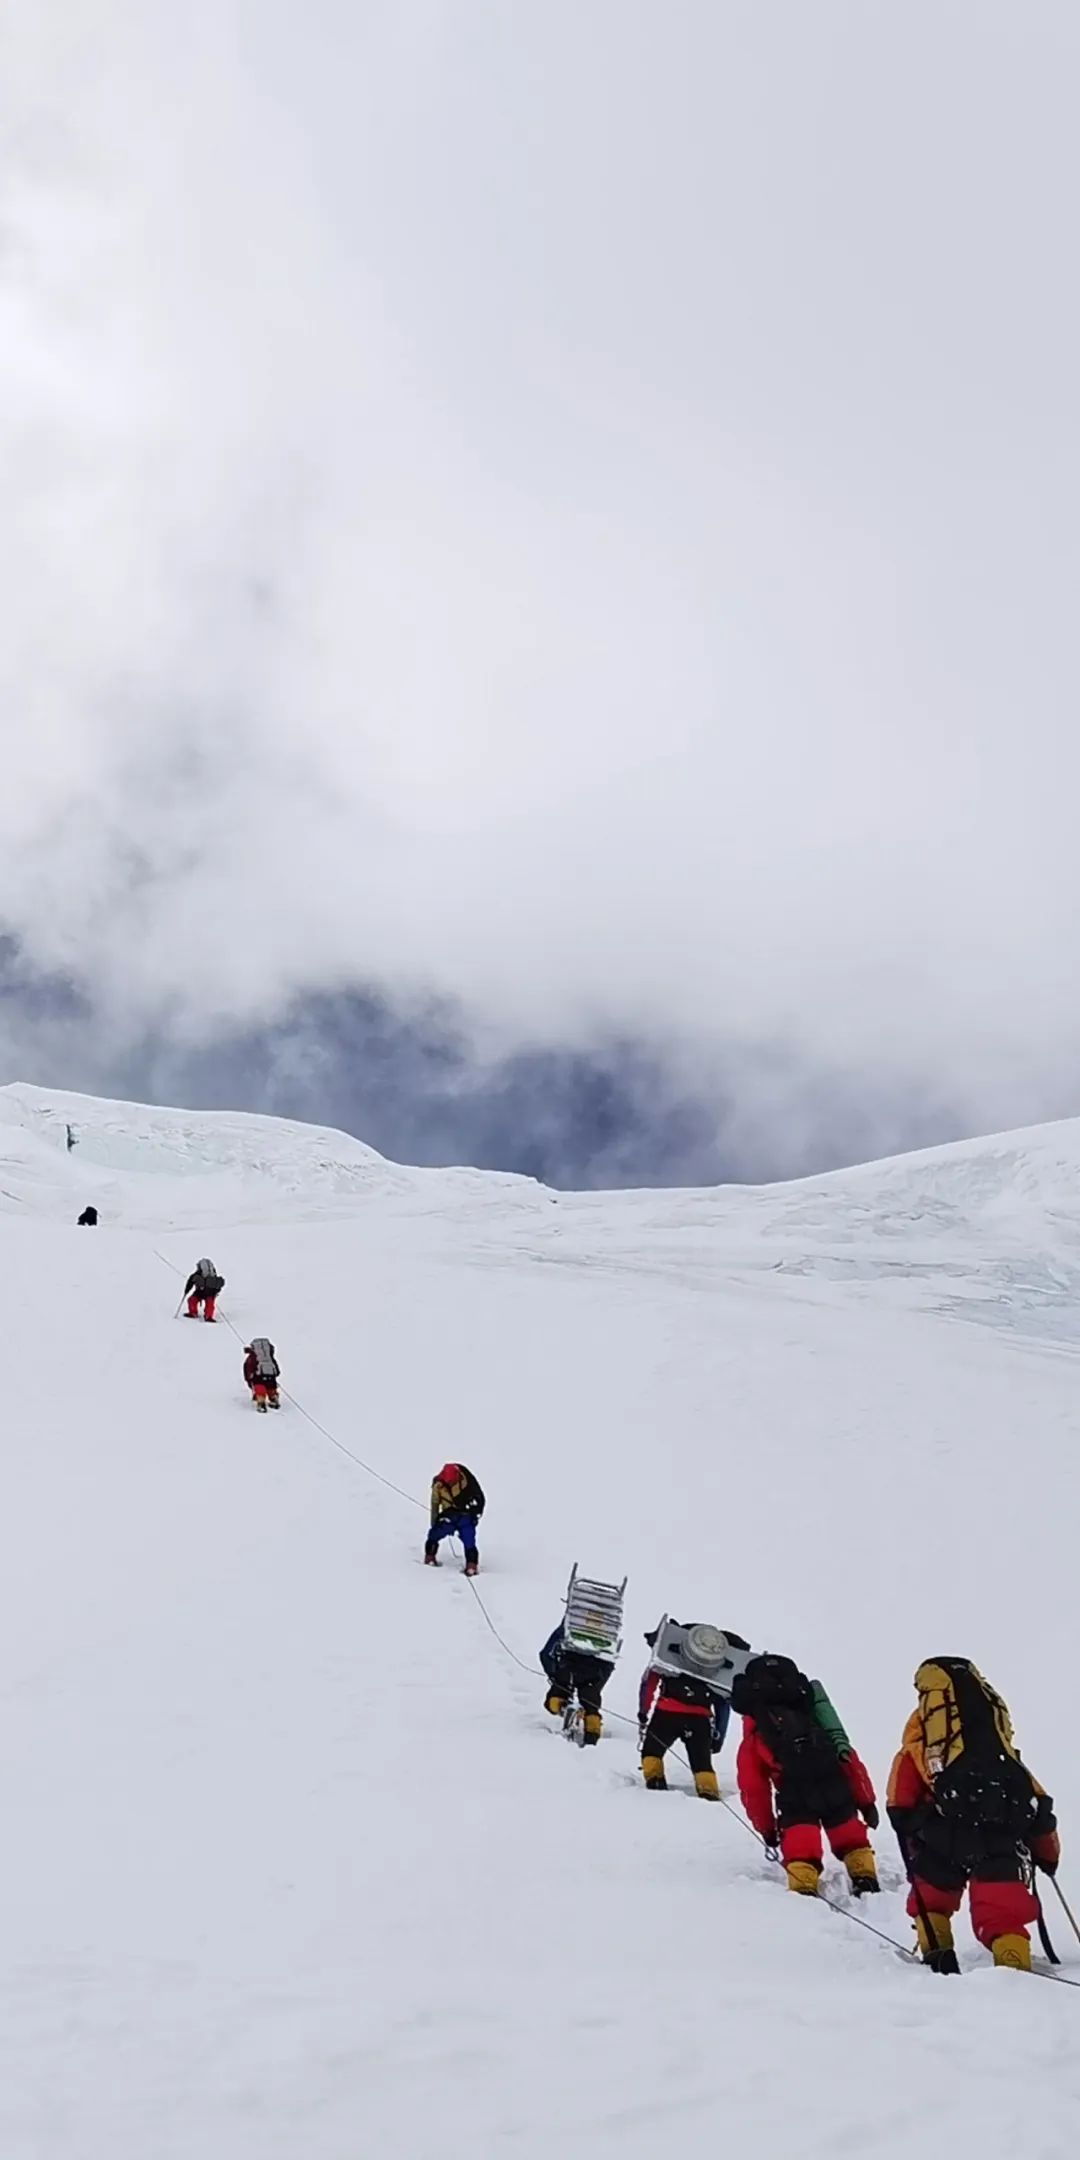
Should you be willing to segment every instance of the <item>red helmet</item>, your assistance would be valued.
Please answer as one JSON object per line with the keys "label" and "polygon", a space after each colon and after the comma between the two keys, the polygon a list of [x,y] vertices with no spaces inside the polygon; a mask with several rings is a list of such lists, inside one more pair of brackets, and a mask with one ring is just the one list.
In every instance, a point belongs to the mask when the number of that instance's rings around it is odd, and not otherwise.
{"label": "red helmet", "polygon": [[461,1466],[455,1463],[446,1463],[438,1474],[438,1482],[451,1485],[457,1482],[461,1475]]}

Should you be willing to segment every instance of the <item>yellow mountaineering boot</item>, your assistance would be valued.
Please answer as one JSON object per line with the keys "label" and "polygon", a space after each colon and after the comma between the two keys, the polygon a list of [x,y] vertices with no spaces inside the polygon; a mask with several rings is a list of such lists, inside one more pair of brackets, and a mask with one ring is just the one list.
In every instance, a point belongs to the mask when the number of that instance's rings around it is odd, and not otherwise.
{"label": "yellow mountaineering boot", "polygon": [[816,1862],[796,1860],[784,1863],[789,1889],[799,1894],[812,1896],[817,1894],[820,1868]]}
{"label": "yellow mountaineering boot", "polygon": [[585,1711],[583,1717],[585,1745],[594,1745],[598,1743],[603,1729],[602,1716],[596,1711]]}
{"label": "yellow mountaineering boot", "polygon": [[855,1895],[859,1896],[878,1891],[880,1887],[877,1875],[875,1855],[869,1845],[848,1852],[843,1859]]}
{"label": "yellow mountaineering boot", "polygon": [[1032,1968],[1030,1939],[1018,1933],[1007,1933],[996,1937],[991,1945],[994,1965],[1030,1972]]}
{"label": "yellow mountaineering boot", "polygon": [[720,1797],[716,1773],[710,1768],[694,1772],[695,1789],[698,1796],[709,1801],[719,1801]]}
{"label": "yellow mountaineering boot", "polygon": [[642,1755],[641,1764],[643,1777],[647,1788],[651,1790],[667,1790],[663,1759],[660,1755]]}
{"label": "yellow mountaineering boot", "polygon": [[544,1710],[554,1717],[561,1717],[566,1706],[567,1697],[552,1685],[545,1698],[544,1705]]}
{"label": "yellow mountaineering boot", "polygon": [[952,1924],[949,1914],[927,1911],[924,1922],[922,1915],[916,1916],[915,1925],[919,1948],[925,1963],[936,1971],[948,1974],[958,1974],[959,1967],[953,1941]]}

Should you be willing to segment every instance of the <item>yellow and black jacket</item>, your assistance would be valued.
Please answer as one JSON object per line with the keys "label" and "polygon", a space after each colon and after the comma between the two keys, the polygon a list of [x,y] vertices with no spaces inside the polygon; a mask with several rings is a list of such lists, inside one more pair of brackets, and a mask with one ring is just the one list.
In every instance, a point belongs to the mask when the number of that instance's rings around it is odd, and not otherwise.
{"label": "yellow and black jacket", "polygon": [[470,1514],[478,1518],[483,1514],[486,1503],[484,1492],[475,1476],[464,1464],[447,1465],[432,1482],[431,1495],[431,1526],[447,1517]]}

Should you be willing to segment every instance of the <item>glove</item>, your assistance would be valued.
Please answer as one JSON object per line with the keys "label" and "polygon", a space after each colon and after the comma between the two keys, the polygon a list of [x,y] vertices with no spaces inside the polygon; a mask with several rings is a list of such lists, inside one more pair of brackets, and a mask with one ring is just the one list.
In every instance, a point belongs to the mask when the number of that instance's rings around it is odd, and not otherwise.
{"label": "glove", "polygon": [[880,1818],[878,1808],[873,1802],[863,1804],[861,1811],[864,1821],[869,1829],[874,1830],[878,1829]]}
{"label": "glove", "polygon": [[1055,1875],[1059,1864],[1060,1855],[1053,1855],[1042,1857],[1033,1854],[1034,1863],[1037,1870],[1043,1873],[1052,1879]]}

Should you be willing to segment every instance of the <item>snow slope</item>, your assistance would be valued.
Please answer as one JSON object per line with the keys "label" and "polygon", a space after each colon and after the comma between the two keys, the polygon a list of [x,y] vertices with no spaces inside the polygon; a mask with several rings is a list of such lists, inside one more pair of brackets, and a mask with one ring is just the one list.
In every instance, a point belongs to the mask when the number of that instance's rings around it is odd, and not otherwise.
{"label": "snow slope", "polygon": [[[0,1770],[4,1831],[0,2155],[15,2160],[440,2160],[449,2155],[647,2160],[687,2139],[784,2160],[843,2154],[898,2160],[919,2146],[1046,2160],[1073,2150],[1080,2092],[1080,1995],[989,1968],[964,1931],[965,1979],[936,1981],[842,1916],[787,1897],[739,1821],[679,1790],[657,1797],[640,1788],[630,1724],[582,1756],[548,1728],[538,1681],[501,1647],[463,1577],[419,1565],[425,1487],[444,1456],[465,1456],[489,1488],[479,1592],[498,1632],[526,1667],[557,1616],[569,1563],[630,1575],[627,1652],[607,1697],[632,1716],[642,1632],[664,1608],[730,1625],[820,1671],[876,1776],[883,1781],[923,1655],[972,1654],[1011,1701],[1025,1753],[1059,1800],[1070,1884],[1080,1788],[1074,1673],[1080,1124],[1045,1128],[779,1188],[557,1198],[524,1179],[399,1169],[343,1136],[269,1120],[155,1111],[18,1087],[0,1090],[0,1252],[5,1328]],[[222,1308],[242,1335],[272,1333],[293,1399],[276,1420],[251,1415],[232,1333],[172,1320],[183,1273],[207,1249],[229,1278]],[[868,1917],[906,1942],[895,1850],[878,1836],[889,1889]],[[88,1198],[103,1211],[97,1233],[72,1227]],[[1078,1953],[1051,1902],[1059,1950]]]}

